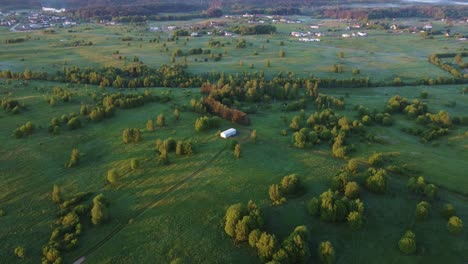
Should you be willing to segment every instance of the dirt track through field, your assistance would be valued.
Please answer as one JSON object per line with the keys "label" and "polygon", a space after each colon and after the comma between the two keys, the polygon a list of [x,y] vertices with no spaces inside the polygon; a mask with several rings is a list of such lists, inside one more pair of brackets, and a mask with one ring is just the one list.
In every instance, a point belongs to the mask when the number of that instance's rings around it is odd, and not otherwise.
{"label": "dirt track through field", "polygon": [[211,158],[207,161],[199,168],[181,180],[176,183],[168,189],[160,194],[156,195],[154,203],[149,204],[140,210],[134,217],[127,219],[127,221],[118,223],[118,225],[106,236],[91,247],[85,251],[85,254],[73,262],[73,264],[80,264],[85,262],[87,255],[88,257],[97,251],[126,227],[130,219],[135,220],[143,215],[149,210],[155,207],[167,197],[172,193],[178,189],[183,185],[198,175],[216,161],[221,154],[227,149],[224,147],[219,151]]}

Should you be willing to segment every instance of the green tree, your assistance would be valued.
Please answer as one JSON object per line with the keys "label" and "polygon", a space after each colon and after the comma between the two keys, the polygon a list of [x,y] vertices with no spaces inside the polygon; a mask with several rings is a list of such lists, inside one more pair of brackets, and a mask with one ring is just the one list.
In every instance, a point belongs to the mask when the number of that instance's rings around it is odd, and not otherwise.
{"label": "green tree", "polygon": [[250,138],[252,142],[252,143],[256,144],[257,140],[257,132],[256,130],[252,130],[250,134]]}
{"label": "green tree", "polygon": [[95,225],[99,225],[107,221],[109,217],[108,216],[107,212],[105,199],[102,193],[93,198],[93,206],[91,210],[91,219],[93,224]]}
{"label": "green tree", "polygon": [[450,217],[447,224],[447,228],[449,232],[453,234],[458,235],[462,232],[463,227],[463,223],[461,219],[460,218],[456,216],[451,216],[453,217]]}
{"label": "green tree", "polygon": [[24,258],[26,254],[26,251],[24,247],[19,246],[15,248],[14,251],[15,256],[17,256],[19,258]]}
{"label": "green tree", "polygon": [[351,199],[357,198],[358,197],[360,192],[360,188],[358,183],[354,181],[350,181],[352,182],[348,182],[345,187],[345,196]]}
{"label": "green tree", "polygon": [[51,196],[53,202],[56,203],[60,203],[62,199],[61,200],[61,195],[59,187],[55,184],[54,183],[53,190]]}
{"label": "green tree", "polygon": [[249,235],[248,241],[250,246],[254,248],[256,247],[256,245],[260,238],[262,232],[258,229],[254,229]]}
{"label": "green tree", "polygon": [[78,165],[80,160],[80,154],[77,148],[74,148],[71,153],[71,156],[69,162],[65,166],[69,168],[74,167]]}
{"label": "green tree", "polygon": [[319,198],[315,197],[313,197],[307,205],[308,212],[313,216],[319,216],[320,214],[320,208],[321,202]]}
{"label": "green tree", "polygon": [[363,223],[363,218],[361,213],[359,212],[353,211],[349,213],[347,217],[347,222],[349,226],[353,229],[359,229],[362,227]]}
{"label": "green tree", "polygon": [[241,242],[244,241],[248,241],[249,235],[251,231],[251,227],[255,224],[253,224],[253,220],[251,216],[247,215],[248,216],[244,216],[240,221],[238,221],[235,228],[236,240]]}
{"label": "green tree", "polygon": [[247,214],[247,210],[243,204],[239,203],[237,204],[232,205],[227,209],[225,217],[225,228],[224,228],[227,235],[231,237],[235,237],[236,235],[236,226],[239,221],[243,218],[243,216]]}
{"label": "green tree", "polygon": [[147,131],[152,132],[154,131],[154,127],[155,129],[154,123],[152,119],[151,119],[147,121],[146,126]]}
{"label": "green tree", "polygon": [[387,186],[387,175],[385,170],[381,169],[380,169],[376,171],[373,171],[371,175],[366,179],[366,187],[371,191],[375,193],[381,194],[386,192]]}
{"label": "green tree", "polygon": [[428,198],[432,200],[436,198],[437,194],[437,187],[433,184],[427,184],[424,189],[424,193]]}
{"label": "green tree", "polygon": [[277,248],[278,244],[277,240],[275,235],[271,235],[265,232],[263,232],[260,236],[260,237],[257,243],[256,242],[256,247],[261,260],[266,261],[270,259],[271,259]]}
{"label": "green tree", "polygon": [[176,108],[173,113],[175,120],[179,120],[180,118],[180,113],[178,109],[179,108]]}
{"label": "green tree", "polygon": [[106,178],[109,183],[114,184],[118,182],[119,175],[116,169],[112,169],[108,170]]}
{"label": "green tree", "polygon": [[416,217],[418,220],[422,220],[426,219],[429,215],[430,209],[430,204],[424,201],[421,201],[421,202],[417,204],[416,209]]}
{"label": "green tree", "polygon": [[330,264],[334,262],[335,257],[335,253],[334,248],[330,241],[324,241],[319,244],[318,252],[320,263]]}
{"label": "green tree", "polygon": [[282,58],[286,57],[285,56],[285,52],[282,48],[279,53],[279,57]]}
{"label": "green tree", "polygon": [[407,255],[410,255],[415,253],[417,248],[416,241],[416,235],[410,230],[409,229],[399,241],[398,244],[400,251]]}
{"label": "green tree", "polygon": [[276,184],[271,184],[269,188],[269,196],[271,200],[274,205],[279,205],[286,201],[286,198],[283,197],[280,190],[279,186]]}
{"label": "green tree", "polygon": [[236,159],[239,159],[241,156],[241,151],[240,144],[236,144],[234,150],[234,155]]}
{"label": "green tree", "polygon": [[138,159],[131,159],[130,164],[130,168],[133,170],[135,170],[139,168],[140,164]]}
{"label": "green tree", "polygon": [[456,209],[452,204],[448,203],[449,204],[445,204],[442,209],[441,212],[442,217],[446,218],[447,220],[451,217],[456,215]]}
{"label": "green tree", "polygon": [[281,183],[281,191],[286,195],[290,195],[298,193],[302,187],[301,184],[300,180],[295,173],[290,175],[288,175],[282,178]]}
{"label": "green tree", "polygon": [[160,113],[157,117],[157,126],[160,127],[164,127],[165,125],[165,119],[164,114]]}

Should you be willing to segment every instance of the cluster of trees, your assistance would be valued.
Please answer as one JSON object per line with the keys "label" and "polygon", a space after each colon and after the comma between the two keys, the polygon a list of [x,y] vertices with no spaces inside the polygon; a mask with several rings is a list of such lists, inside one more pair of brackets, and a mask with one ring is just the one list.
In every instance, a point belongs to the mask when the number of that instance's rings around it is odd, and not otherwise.
{"label": "cluster of trees", "polygon": [[234,123],[245,125],[249,125],[250,124],[250,120],[246,113],[236,109],[230,108],[222,103],[209,96],[203,100],[203,106],[210,112],[224,119],[232,121]]}
{"label": "cluster of trees", "polygon": [[271,25],[255,25],[251,26],[243,25],[237,25],[231,29],[234,33],[244,35],[252,35],[271,34],[276,33],[277,30],[275,26]]}
{"label": "cluster of trees", "polygon": [[260,210],[254,202],[249,201],[247,206],[240,203],[232,205],[227,209],[225,217],[225,231],[228,236],[232,237],[239,242],[248,242],[251,247],[255,249],[259,257],[262,262],[285,263],[306,263],[310,257],[310,250],[308,244],[308,231],[306,226],[297,226],[294,230],[281,244],[274,234],[270,234],[262,230],[264,225],[263,217]]}
{"label": "cluster of trees", "polygon": [[[427,105],[421,102],[417,99],[414,99],[411,103],[405,98],[398,95],[389,99],[387,106],[387,111],[405,113],[410,118],[414,119],[419,124],[426,126],[426,129],[422,129],[417,127],[411,128],[402,128],[403,131],[414,135],[421,136],[424,143],[448,134],[449,130],[453,122],[451,117],[447,112],[442,110],[435,114],[428,112]],[[457,118],[455,118],[457,124],[461,124],[464,119]]]}
{"label": "cluster of trees", "polygon": [[362,227],[364,219],[363,215],[364,211],[364,205],[360,199],[350,199],[344,196],[341,196],[339,191],[333,191],[330,189],[323,193],[318,197],[313,197],[307,205],[307,209],[312,216],[318,217],[325,222],[343,222],[347,221],[350,227],[354,229],[357,229]]}
{"label": "cluster of trees", "polygon": [[139,129],[137,128],[128,128],[123,130],[122,138],[124,144],[135,143],[139,143],[142,139],[141,133]]}
{"label": "cluster of trees", "polygon": [[438,189],[436,185],[426,183],[422,175],[418,177],[410,177],[407,184],[409,190],[414,193],[418,194],[423,195],[428,198],[428,199],[433,200],[437,198]]}
{"label": "cluster of trees", "polygon": [[77,115],[76,113],[70,113],[69,115],[63,114],[65,115],[62,115],[60,119],[59,119],[55,117],[51,119],[50,124],[48,127],[48,132],[53,135],[58,135],[60,132],[61,123],[65,124],[68,128],[68,129],[73,130],[80,128],[81,128],[82,124],[80,119]]}
{"label": "cluster of trees", "polygon": [[6,98],[2,98],[1,103],[1,105],[4,111],[6,112],[10,112],[14,114],[18,114],[20,111],[22,107],[19,102],[19,101],[11,99]]}
{"label": "cluster of trees", "polygon": [[295,196],[299,194],[303,191],[304,187],[301,183],[299,178],[296,174],[292,174],[283,177],[280,184],[274,184],[270,185],[269,190],[269,195],[270,199],[274,205],[279,205],[286,202],[287,197]]}
{"label": "cluster of trees", "polygon": [[364,21],[372,19],[382,19],[423,17],[441,19],[449,17],[452,18],[463,18],[468,10],[466,7],[446,6],[430,6],[421,6],[385,8],[335,8],[323,9],[319,11],[323,17],[345,19],[360,19]]}
{"label": "cluster of trees", "polygon": [[457,68],[453,66],[449,63],[442,60],[442,58],[453,58],[458,56],[457,62],[462,69],[465,68],[465,65],[461,59],[461,57],[466,56],[468,56],[468,52],[463,52],[459,54],[448,53],[446,54],[431,54],[428,59],[430,63],[431,63],[437,66],[453,75],[454,77],[459,78],[468,78],[468,74],[464,74],[460,72]]}
{"label": "cluster of trees", "polygon": [[9,39],[5,39],[4,42],[6,44],[13,44],[25,42],[28,39],[24,38],[13,38]]}
{"label": "cluster of trees", "polygon": [[372,112],[367,108],[361,105],[356,105],[354,109],[357,111],[358,115],[361,119],[361,122],[365,125],[370,125],[373,123],[379,124],[385,126],[390,126],[392,125],[394,121],[391,114],[390,113],[382,112],[378,112],[375,108]]}
{"label": "cluster of trees", "polygon": [[158,139],[157,138],[155,147],[158,153],[158,163],[162,165],[166,165],[170,163],[169,156],[167,155],[171,152],[175,152],[177,156],[178,155],[189,155],[193,153],[193,145],[191,141],[189,140],[181,141],[183,140],[176,141],[176,140],[172,138],[168,138],[164,140]]}
{"label": "cluster of trees", "polygon": [[348,118],[337,115],[330,109],[326,109],[320,112],[314,112],[306,121],[304,112],[297,116],[293,117],[289,127],[293,131],[292,138],[293,145],[299,148],[301,148],[323,142],[328,142],[332,144],[332,154],[338,158],[345,158],[351,148],[347,147],[345,141],[346,137],[352,134],[359,134],[364,131],[362,122],[355,120],[351,122]]}
{"label": "cluster of trees", "polygon": [[60,212],[57,219],[55,228],[53,230],[47,243],[42,248],[42,263],[47,264],[53,264],[62,263],[63,259],[60,252],[66,251],[70,251],[76,248],[79,244],[79,237],[82,233],[82,220],[89,217],[91,206],[82,203],[89,199],[90,193],[78,193],[66,200],[62,196],[60,189],[56,184],[54,187],[51,196],[53,202],[60,205]]}
{"label": "cluster of trees", "polygon": [[26,137],[30,135],[34,132],[35,127],[31,121],[29,121],[27,122],[16,129],[14,130],[13,134],[15,138],[21,138]]}
{"label": "cluster of trees", "polygon": [[214,128],[219,128],[221,124],[221,119],[220,119],[217,117],[212,117],[202,116],[204,117],[197,118],[195,122],[195,129],[197,132],[204,131]]}
{"label": "cluster of trees", "polygon": [[[66,15],[69,16],[82,19],[88,19],[97,18],[107,20],[114,20],[120,17],[141,17],[145,21],[157,16],[158,13],[191,13],[195,11],[201,11],[203,7],[198,4],[179,2],[168,2],[150,3],[142,1],[138,2],[132,2],[130,6],[128,1],[123,4],[114,3],[113,5],[109,5],[106,1],[89,1],[84,3],[74,0],[68,0],[70,6],[77,8],[73,8],[67,9]],[[176,17],[180,15],[174,14]]]}

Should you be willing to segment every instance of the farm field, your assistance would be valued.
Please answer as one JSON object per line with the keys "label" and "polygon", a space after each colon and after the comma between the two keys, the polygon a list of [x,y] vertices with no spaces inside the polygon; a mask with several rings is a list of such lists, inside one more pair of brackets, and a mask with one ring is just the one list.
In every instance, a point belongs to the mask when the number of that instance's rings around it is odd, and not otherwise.
{"label": "farm field", "polygon": [[[404,19],[382,22],[399,25],[406,30],[358,29],[352,21],[293,16],[288,18],[302,23],[273,23],[277,33],[252,35],[210,36],[207,31],[226,30],[249,25],[246,19],[225,18],[206,20],[111,24],[83,23],[74,27],[13,33],[8,27],[0,27],[0,253],[0,263],[274,263],[465,263],[468,259],[468,112],[468,88],[466,84],[466,42],[457,37],[468,34],[465,22],[422,19]],[[294,32],[319,31],[325,33],[320,42],[301,42],[290,34]],[[204,33],[201,37],[173,36],[172,26]],[[229,128],[238,130],[234,138],[222,139],[220,132]],[[211,22],[226,26],[191,29]],[[426,35],[419,30],[428,23],[434,29]],[[366,37],[341,37],[365,30]],[[311,30],[310,25],[320,25],[319,29]],[[456,68],[455,74],[443,67]],[[362,86],[357,79],[369,80]]]}

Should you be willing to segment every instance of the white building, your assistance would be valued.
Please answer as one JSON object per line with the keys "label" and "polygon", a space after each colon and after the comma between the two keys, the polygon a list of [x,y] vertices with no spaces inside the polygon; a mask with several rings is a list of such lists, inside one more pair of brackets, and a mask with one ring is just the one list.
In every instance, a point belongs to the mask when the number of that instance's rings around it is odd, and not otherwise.
{"label": "white building", "polygon": [[220,133],[220,137],[223,138],[228,138],[236,135],[237,133],[236,129],[232,128],[229,129]]}

